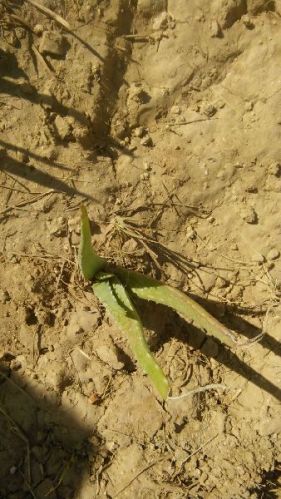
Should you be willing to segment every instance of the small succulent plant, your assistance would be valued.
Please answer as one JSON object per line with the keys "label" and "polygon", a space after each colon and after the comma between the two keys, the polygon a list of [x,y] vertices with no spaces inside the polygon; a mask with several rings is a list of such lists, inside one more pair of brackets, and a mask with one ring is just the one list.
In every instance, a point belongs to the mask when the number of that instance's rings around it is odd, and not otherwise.
{"label": "small succulent plant", "polygon": [[235,334],[223,325],[196,302],[182,292],[168,285],[139,273],[116,266],[112,267],[105,259],[98,256],[92,247],[90,225],[86,208],[81,206],[81,236],[79,252],[79,263],[82,275],[87,280],[92,281],[93,292],[105,307],[108,313],[127,337],[131,350],[141,367],[148,376],[158,393],[164,400],[168,397],[170,390],[170,384],[163,371],[154,358],[145,339],[141,320],[131,298],[133,294],[142,299],[152,301],[169,307],[175,310],[181,317],[206,333],[216,338],[227,345],[232,346],[237,343]]}

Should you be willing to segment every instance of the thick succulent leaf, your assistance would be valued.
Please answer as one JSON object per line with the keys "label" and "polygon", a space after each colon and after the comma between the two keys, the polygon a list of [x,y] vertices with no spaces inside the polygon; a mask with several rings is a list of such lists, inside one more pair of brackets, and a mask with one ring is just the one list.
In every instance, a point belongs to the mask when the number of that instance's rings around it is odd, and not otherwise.
{"label": "thick succulent leaf", "polygon": [[91,233],[89,220],[86,208],[82,204],[81,209],[81,234],[79,252],[79,263],[81,272],[83,276],[86,280],[92,280],[97,271],[101,269],[105,264],[105,260],[97,255],[94,250],[91,243]]}
{"label": "thick succulent leaf", "polygon": [[202,307],[192,299],[179,290],[136,272],[125,270],[119,267],[116,271],[116,273],[124,284],[135,294],[142,299],[153,301],[160,304],[165,305],[175,310],[181,317],[206,333],[218,339],[223,343],[229,346],[233,346],[236,342],[235,335],[227,328],[211,315]]}
{"label": "thick succulent leaf", "polygon": [[163,372],[151,353],[145,339],[141,322],[137,312],[134,307],[123,285],[116,276],[100,272],[96,277],[97,282],[94,283],[92,287],[95,294],[101,302],[106,308],[108,313],[113,319],[121,330],[126,334],[131,349],[138,362],[144,371],[149,377],[151,381],[162,398],[166,399],[170,389],[168,381]]}

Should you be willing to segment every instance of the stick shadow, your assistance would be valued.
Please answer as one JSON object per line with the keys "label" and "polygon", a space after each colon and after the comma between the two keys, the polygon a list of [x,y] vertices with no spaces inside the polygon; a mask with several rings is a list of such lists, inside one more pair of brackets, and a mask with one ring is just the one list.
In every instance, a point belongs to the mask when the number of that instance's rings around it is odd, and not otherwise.
{"label": "stick shadow", "polygon": [[[15,159],[8,155],[6,155],[1,161],[1,170],[11,175],[14,175],[23,179],[27,180],[56,191],[61,192],[69,196],[78,195],[91,200],[95,201],[94,197],[75,188],[70,186],[64,181],[49,173],[43,171],[34,166],[27,165],[20,161]],[[29,154],[28,150],[24,150],[23,148],[19,148],[20,152],[24,151]],[[32,155],[36,157],[38,155]]]}

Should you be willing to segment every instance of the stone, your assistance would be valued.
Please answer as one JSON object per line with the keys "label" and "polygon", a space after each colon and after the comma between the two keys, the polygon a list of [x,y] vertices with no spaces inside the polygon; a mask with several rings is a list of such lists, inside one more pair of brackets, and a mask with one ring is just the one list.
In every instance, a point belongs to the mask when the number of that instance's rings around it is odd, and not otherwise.
{"label": "stone", "polygon": [[216,284],[215,282],[217,288],[221,289],[226,287],[229,283],[228,281],[224,279],[220,276],[218,276],[216,280]]}
{"label": "stone", "polygon": [[33,29],[34,33],[38,36],[42,36],[44,29],[43,25],[39,24],[36,24]]}
{"label": "stone", "polygon": [[57,219],[53,220],[51,224],[50,223],[49,231],[50,235],[52,235],[58,237],[62,237],[66,235],[67,231],[67,226],[66,219],[63,217],[58,217]]}
{"label": "stone", "polygon": [[58,135],[61,140],[65,140],[69,136],[71,132],[71,128],[69,123],[66,120],[66,119],[61,116],[58,115],[55,119],[54,123]]}
{"label": "stone", "polygon": [[213,20],[211,21],[210,30],[210,34],[211,38],[218,38],[222,37],[222,30],[217,20]]}
{"label": "stone", "polygon": [[0,146],[0,159],[2,159],[6,157],[7,155],[7,153],[6,148],[5,148],[2,146]]}
{"label": "stone", "polygon": [[39,47],[39,52],[44,55],[49,55],[56,58],[64,58],[68,49],[68,43],[65,37],[59,33],[51,31],[45,31],[41,39]]}
{"label": "stone", "polygon": [[216,275],[212,273],[202,272],[200,272],[200,281],[202,282],[204,289],[205,292],[210,292],[213,287],[215,286],[216,282]]}
{"label": "stone", "polygon": [[278,258],[279,258],[280,254],[279,250],[275,249],[277,248],[272,248],[267,254],[267,260],[274,260]]}
{"label": "stone", "polygon": [[277,177],[281,176],[281,167],[280,163],[275,161],[269,165],[268,172],[269,174]]}
{"label": "stone", "polygon": [[165,29],[168,27],[169,19],[169,15],[167,12],[163,11],[160,15],[156,17],[153,23],[153,30],[156,31]]}
{"label": "stone", "polygon": [[123,369],[124,365],[122,362],[119,362],[116,349],[110,347],[106,345],[101,345],[97,347],[95,352],[98,357],[104,362],[114,369],[117,370]]}
{"label": "stone", "polygon": [[150,136],[146,135],[148,136],[143,137],[141,140],[141,144],[146,147],[151,147],[153,146],[153,142]]}
{"label": "stone", "polygon": [[138,127],[134,129],[134,135],[137,137],[141,138],[145,135],[145,131],[144,127],[140,126],[142,127]]}
{"label": "stone", "polygon": [[21,163],[27,164],[29,161],[29,157],[27,151],[23,150],[18,150],[17,153],[17,160]]}
{"label": "stone", "polygon": [[251,259],[252,259],[253,262],[260,264],[264,263],[265,259],[263,255],[257,252],[253,254]]}
{"label": "stone", "polygon": [[247,112],[248,112],[252,111],[254,107],[254,103],[251,101],[247,101],[244,106],[244,110]]}
{"label": "stone", "polygon": [[173,105],[170,110],[171,114],[173,114],[177,115],[181,114],[181,110],[180,106],[176,105]]}
{"label": "stone", "polygon": [[214,105],[210,104],[206,106],[203,110],[204,114],[209,118],[213,117],[216,113],[217,112],[217,108]]}
{"label": "stone", "polygon": [[11,298],[7,290],[0,290],[0,303],[3,303],[4,304],[10,301],[11,299]]}
{"label": "stone", "polygon": [[246,14],[247,15],[242,16],[242,20],[244,25],[245,25],[246,28],[251,30],[254,29],[255,26],[253,22],[250,17]]}
{"label": "stone", "polygon": [[241,216],[244,221],[249,224],[256,224],[258,221],[258,217],[253,207],[243,207],[241,211]]}

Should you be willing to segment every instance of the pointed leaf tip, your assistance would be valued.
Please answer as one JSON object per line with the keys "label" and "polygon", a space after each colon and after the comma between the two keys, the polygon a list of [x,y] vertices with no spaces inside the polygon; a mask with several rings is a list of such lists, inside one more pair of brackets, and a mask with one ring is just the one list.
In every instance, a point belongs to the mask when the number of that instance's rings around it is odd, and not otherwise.
{"label": "pointed leaf tip", "polygon": [[81,232],[79,252],[79,263],[80,269],[82,274],[85,279],[89,280],[93,279],[96,272],[102,268],[105,264],[105,260],[97,255],[92,246],[91,241],[91,234],[90,223],[86,207],[82,204],[80,208],[81,212]]}

